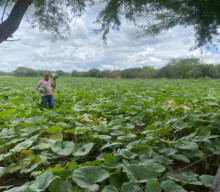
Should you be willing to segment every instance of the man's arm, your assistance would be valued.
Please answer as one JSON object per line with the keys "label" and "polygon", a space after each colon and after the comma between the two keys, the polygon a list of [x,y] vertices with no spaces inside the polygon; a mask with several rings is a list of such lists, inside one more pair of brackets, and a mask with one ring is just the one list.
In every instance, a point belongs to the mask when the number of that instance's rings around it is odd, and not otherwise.
{"label": "man's arm", "polygon": [[41,82],[39,82],[36,88],[38,91],[41,85]]}
{"label": "man's arm", "polygon": [[53,79],[53,83],[50,85],[54,88],[56,88],[56,79]]}

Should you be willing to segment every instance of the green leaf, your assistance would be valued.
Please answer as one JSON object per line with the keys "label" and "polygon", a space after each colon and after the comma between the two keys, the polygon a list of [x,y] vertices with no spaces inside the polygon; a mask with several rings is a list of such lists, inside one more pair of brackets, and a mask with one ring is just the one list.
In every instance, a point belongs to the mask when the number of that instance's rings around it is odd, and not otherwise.
{"label": "green leaf", "polygon": [[75,146],[75,144],[73,142],[69,141],[65,141],[64,143],[63,141],[63,145],[62,147],[62,143],[57,143],[55,147],[52,148],[52,151],[57,154],[63,156],[67,156],[71,154]]}
{"label": "green leaf", "polygon": [[198,146],[197,143],[189,141],[184,141],[182,143],[178,143],[177,142],[176,147],[183,150],[198,150]]}
{"label": "green leaf", "polygon": [[6,173],[7,169],[6,167],[0,167],[0,177]]}
{"label": "green leaf", "polygon": [[62,132],[63,130],[64,129],[60,126],[51,126],[50,128],[45,131],[52,134],[55,133],[59,131]]}
{"label": "green leaf", "polygon": [[100,182],[104,180],[110,176],[109,172],[105,170],[100,167],[96,166],[89,166],[87,167],[82,167],[74,170],[72,178],[74,182],[76,182],[78,186],[82,187],[83,188],[87,188],[91,190],[92,191],[97,191],[99,190],[99,186],[96,183]]}
{"label": "green leaf", "polygon": [[35,123],[40,123],[46,120],[43,116],[35,116],[27,118],[24,122],[26,123],[37,124]]}
{"label": "green leaf", "polygon": [[199,185],[203,185],[202,184],[197,178],[198,175],[191,172],[181,172],[183,173],[168,175],[167,177],[172,180],[179,182],[182,182],[184,184]]}
{"label": "green leaf", "polygon": [[160,163],[167,164],[172,164],[173,160],[166,157],[162,155],[158,155],[154,157],[154,160]]}
{"label": "green leaf", "polygon": [[50,140],[61,141],[63,140],[63,134],[59,131],[55,133],[50,136]]}
{"label": "green leaf", "polygon": [[113,143],[108,143],[104,145],[101,149],[103,150],[107,148],[109,148],[113,149],[119,146],[120,145],[121,145],[123,144],[119,142],[115,142]]}
{"label": "green leaf", "polygon": [[24,185],[20,187],[16,187],[6,191],[4,192],[36,192],[36,191],[31,189],[29,186],[25,185]]}
{"label": "green leaf", "polygon": [[143,191],[138,185],[137,186],[135,182],[126,182],[125,184],[124,182],[121,188],[121,191],[124,192],[143,192]]}
{"label": "green leaf", "polygon": [[209,188],[212,187],[212,186],[215,176],[207,175],[201,175],[199,178],[202,182],[204,186],[209,187]]}
{"label": "green leaf", "polygon": [[149,166],[142,165],[138,164],[132,164],[125,166],[125,171],[127,174],[129,179],[132,181],[140,183],[143,183],[147,181],[152,179],[156,179],[157,177],[157,173]]}
{"label": "green leaf", "polygon": [[70,182],[66,181],[62,181],[61,179],[57,179],[53,181],[49,186],[49,191],[52,192],[66,192],[71,191],[72,186]]}
{"label": "green leaf", "polygon": [[179,185],[174,182],[175,181],[168,180],[163,182],[162,181],[161,185],[165,192],[187,192],[186,190]]}
{"label": "green leaf", "polygon": [[75,152],[74,151],[73,156],[84,156],[88,154],[89,154],[89,153],[94,145],[94,143],[88,143],[90,144],[86,144],[84,145]]}
{"label": "green leaf", "polygon": [[150,180],[148,181],[147,181],[146,185],[145,192],[161,192],[162,190],[162,189],[158,181],[154,180]]}
{"label": "green leaf", "polygon": [[118,192],[118,189],[112,185],[107,185],[109,186],[105,186],[102,191],[103,192]]}
{"label": "green leaf", "polygon": [[50,170],[48,171],[37,177],[37,178],[34,182],[30,187],[30,189],[35,190],[33,191],[39,192],[43,191],[56,179],[60,177],[54,176],[53,177],[52,170]]}
{"label": "green leaf", "polygon": [[136,157],[138,155],[126,149],[119,149],[116,153],[115,155],[117,156],[121,156],[128,159],[132,159]]}
{"label": "green leaf", "polygon": [[190,161],[186,156],[179,154],[175,154],[170,156],[174,159],[188,163],[190,163]]}
{"label": "green leaf", "polygon": [[63,180],[65,180],[71,177],[72,175],[73,170],[76,168],[77,168],[77,163],[75,162],[71,162],[69,163],[68,164],[68,168],[64,167],[60,167],[62,166],[59,164],[56,165],[56,167],[52,168],[53,174],[60,177]]}
{"label": "green leaf", "polygon": [[27,140],[18,144],[12,149],[9,151],[14,152],[19,152],[30,147],[34,142],[34,140]]}

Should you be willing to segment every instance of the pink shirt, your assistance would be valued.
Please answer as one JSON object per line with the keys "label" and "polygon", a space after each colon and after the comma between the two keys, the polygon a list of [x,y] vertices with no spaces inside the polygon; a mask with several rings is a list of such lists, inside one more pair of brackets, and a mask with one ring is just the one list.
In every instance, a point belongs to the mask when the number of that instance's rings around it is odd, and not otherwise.
{"label": "pink shirt", "polygon": [[43,79],[38,82],[38,86],[45,85],[46,87],[46,91],[41,95],[43,96],[52,95],[51,81],[49,80],[47,81]]}

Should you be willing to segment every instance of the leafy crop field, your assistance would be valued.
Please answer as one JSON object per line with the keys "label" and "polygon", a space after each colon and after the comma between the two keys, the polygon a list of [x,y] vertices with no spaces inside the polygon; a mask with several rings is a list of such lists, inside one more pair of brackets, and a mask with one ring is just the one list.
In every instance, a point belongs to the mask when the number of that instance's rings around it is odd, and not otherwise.
{"label": "leafy crop field", "polygon": [[211,186],[220,161],[220,80],[168,80],[164,79],[152,80],[96,79],[88,78],[60,78],[57,82],[57,89],[53,91],[55,102],[55,109],[51,110],[47,109],[41,110],[39,106],[41,96],[35,89],[40,78],[0,78],[0,190],[10,192],[87,192],[91,191],[112,192],[207,192]]}

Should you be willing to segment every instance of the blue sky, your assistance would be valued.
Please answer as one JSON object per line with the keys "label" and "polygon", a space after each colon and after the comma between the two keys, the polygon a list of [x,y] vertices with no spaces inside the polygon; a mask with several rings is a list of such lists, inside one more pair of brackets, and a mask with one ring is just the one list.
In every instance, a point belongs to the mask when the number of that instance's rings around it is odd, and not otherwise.
{"label": "blue sky", "polygon": [[112,70],[117,69],[122,69],[134,67],[152,66],[156,68],[159,68],[167,64],[171,58],[184,58],[193,57],[201,59],[204,63],[220,64],[220,51],[203,49],[203,51],[199,50],[201,49],[189,51],[194,45],[194,32],[192,28],[185,28],[181,26],[176,27],[171,30],[163,32],[155,37],[146,37],[137,38],[138,34],[138,29],[131,23],[123,20],[120,31],[113,31],[109,33],[106,45],[102,40],[101,34],[96,35],[92,30],[99,28],[94,22],[101,7],[97,6],[90,9],[81,17],[71,22],[71,33],[67,40],[58,40],[53,43],[51,35],[47,32],[41,32],[30,28],[27,22],[23,19],[21,26],[14,35],[15,39],[20,39],[20,41],[12,42],[3,42],[0,46],[0,71],[12,71],[21,65],[35,69],[52,70],[62,70],[70,73],[73,70],[86,71],[92,68],[97,68],[101,70],[108,69]]}

